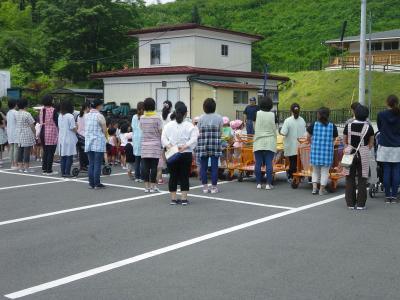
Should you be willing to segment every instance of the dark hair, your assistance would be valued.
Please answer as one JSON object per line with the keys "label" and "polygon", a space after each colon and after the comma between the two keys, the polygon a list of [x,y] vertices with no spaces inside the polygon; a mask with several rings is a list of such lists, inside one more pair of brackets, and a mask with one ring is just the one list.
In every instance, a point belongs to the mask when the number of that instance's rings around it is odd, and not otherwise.
{"label": "dark hair", "polygon": [[60,113],[63,115],[68,113],[72,114],[74,112],[74,108],[71,101],[69,100],[63,100],[60,104]]}
{"label": "dark hair", "polygon": [[116,129],[112,127],[113,128],[109,128],[108,130],[108,134],[111,136],[115,134],[116,134],[117,129],[116,131]]}
{"label": "dark hair", "polygon": [[215,100],[211,98],[206,98],[203,104],[203,109],[206,114],[215,113],[216,109],[216,104]]}
{"label": "dark hair", "polygon": [[155,111],[155,106],[156,104],[154,99],[152,98],[146,98],[144,101],[144,110],[147,111]]}
{"label": "dark hair", "polygon": [[99,106],[104,104],[104,101],[100,99],[97,99],[93,100],[93,101],[91,105],[92,108],[95,108]]}
{"label": "dark hair", "polygon": [[180,102],[180,104],[175,106],[176,122],[179,124],[181,124],[185,118],[185,114],[186,115],[188,110],[187,109],[186,105],[182,102]]}
{"label": "dark hair", "polygon": [[129,125],[127,123],[123,123],[120,127],[120,131],[122,134],[127,133],[129,129]]}
{"label": "dark hair", "polygon": [[320,107],[322,108],[318,109],[317,114],[318,121],[325,125],[327,125],[329,123],[330,109],[326,107]]}
{"label": "dark hair", "polygon": [[170,116],[170,120],[173,121],[176,119],[176,111],[175,111],[173,112],[172,112]]}
{"label": "dark hair", "polygon": [[351,107],[351,110],[355,111],[356,109],[360,104],[357,100],[356,102],[353,102],[350,107]]}
{"label": "dark hair", "polygon": [[300,105],[297,103],[293,103],[290,108],[291,111],[295,119],[298,119],[300,114]]}
{"label": "dark hair", "polygon": [[19,109],[25,109],[28,105],[28,100],[25,98],[21,98],[17,101],[17,105]]}
{"label": "dark hair", "polygon": [[17,105],[17,101],[14,99],[9,99],[8,102],[8,108],[10,109],[14,109]]}
{"label": "dark hair", "polygon": [[137,103],[137,111],[142,110],[144,110],[144,103],[145,102],[141,101]]}
{"label": "dark hair", "polygon": [[363,121],[363,122],[367,120],[369,116],[369,110],[366,106],[359,104],[355,109],[354,113],[355,117],[355,119],[359,121]]}
{"label": "dark hair", "polygon": [[167,104],[167,106],[164,106],[162,110],[162,116],[163,120],[166,120],[168,116],[171,112],[172,108],[172,102],[168,100],[167,100],[162,104]]}
{"label": "dark hair", "polygon": [[272,99],[268,96],[264,96],[259,102],[259,106],[260,110],[269,112],[273,107],[273,103]]}
{"label": "dark hair", "polygon": [[399,100],[397,96],[395,95],[389,95],[387,99],[387,104],[392,110],[396,115],[400,115]]}
{"label": "dark hair", "polygon": [[81,118],[84,116],[84,113],[86,109],[90,107],[89,103],[85,102],[86,103],[82,104],[81,109],[79,115]]}
{"label": "dark hair", "polygon": [[43,96],[42,99],[42,104],[45,106],[53,106],[53,99],[54,99],[52,95],[48,94],[47,94]]}

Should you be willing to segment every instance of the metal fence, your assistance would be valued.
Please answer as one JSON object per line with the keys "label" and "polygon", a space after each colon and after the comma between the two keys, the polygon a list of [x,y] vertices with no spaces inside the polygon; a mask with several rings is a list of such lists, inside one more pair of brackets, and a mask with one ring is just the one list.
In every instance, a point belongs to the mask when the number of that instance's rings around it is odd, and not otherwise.
{"label": "metal fence", "polygon": [[[352,117],[352,113],[350,109],[344,108],[342,109],[335,109],[330,111],[330,121],[335,124],[339,127],[345,127],[346,121]],[[307,124],[311,124],[312,122],[316,121],[317,117],[317,110],[301,110],[301,116],[303,117]],[[291,112],[288,110],[280,110],[276,112],[277,118],[276,119],[279,124],[283,123],[285,119],[291,116]],[[372,107],[370,114],[370,120],[375,121],[378,113],[386,109],[385,107]],[[243,111],[236,111],[236,119],[243,119]]]}

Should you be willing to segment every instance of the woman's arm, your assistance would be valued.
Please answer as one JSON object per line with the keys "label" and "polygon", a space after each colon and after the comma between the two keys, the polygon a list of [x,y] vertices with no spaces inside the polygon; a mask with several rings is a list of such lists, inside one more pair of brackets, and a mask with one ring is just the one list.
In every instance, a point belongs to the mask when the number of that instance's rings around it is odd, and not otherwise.
{"label": "woman's arm", "polygon": [[198,131],[193,125],[190,130],[190,137],[189,139],[184,146],[180,147],[180,152],[182,152],[189,148],[193,148],[196,146],[198,138]]}
{"label": "woman's arm", "polygon": [[369,142],[368,145],[369,149],[372,149],[374,146],[374,140],[375,140],[373,135],[369,138]]}
{"label": "woman's arm", "polygon": [[163,130],[161,136],[161,142],[163,147],[168,149],[172,147],[172,144],[171,144],[169,139],[167,135],[168,131],[167,130]]}

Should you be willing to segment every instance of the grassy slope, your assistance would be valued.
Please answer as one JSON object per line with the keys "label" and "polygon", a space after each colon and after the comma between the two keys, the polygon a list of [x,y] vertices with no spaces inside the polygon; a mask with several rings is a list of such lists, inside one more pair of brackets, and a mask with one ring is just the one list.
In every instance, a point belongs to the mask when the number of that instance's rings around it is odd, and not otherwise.
{"label": "grassy slope", "polygon": [[[349,107],[354,92],[354,98],[356,102],[358,98],[358,71],[310,71],[308,72],[288,73],[282,74],[291,77],[291,82],[285,85],[280,93],[280,108],[285,109],[289,108],[290,104],[294,102],[300,103],[304,109],[314,109],[324,105],[334,109]],[[395,94],[400,96],[400,74],[373,72],[373,106],[385,106],[385,99],[390,94]]]}

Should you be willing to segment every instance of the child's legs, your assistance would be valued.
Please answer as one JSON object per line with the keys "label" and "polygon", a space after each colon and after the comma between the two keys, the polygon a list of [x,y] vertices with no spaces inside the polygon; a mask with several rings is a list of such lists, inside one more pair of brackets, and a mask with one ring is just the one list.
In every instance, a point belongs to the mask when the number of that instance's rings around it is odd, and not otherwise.
{"label": "child's legs", "polygon": [[213,186],[216,186],[218,181],[218,163],[219,157],[215,156],[211,156],[211,181]]}
{"label": "child's legs", "polygon": [[261,170],[262,166],[265,162],[265,160],[264,151],[256,151],[254,152],[255,160],[255,173],[257,185],[262,183],[262,174]]}
{"label": "child's legs", "polygon": [[265,150],[265,155],[266,173],[267,184],[270,184],[271,186],[273,179],[273,160],[275,153],[271,151],[267,150],[266,152]]}
{"label": "child's legs", "polygon": [[208,183],[207,173],[208,167],[208,161],[209,157],[207,156],[205,156],[200,158],[200,173],[202,184],[204,185]]}

